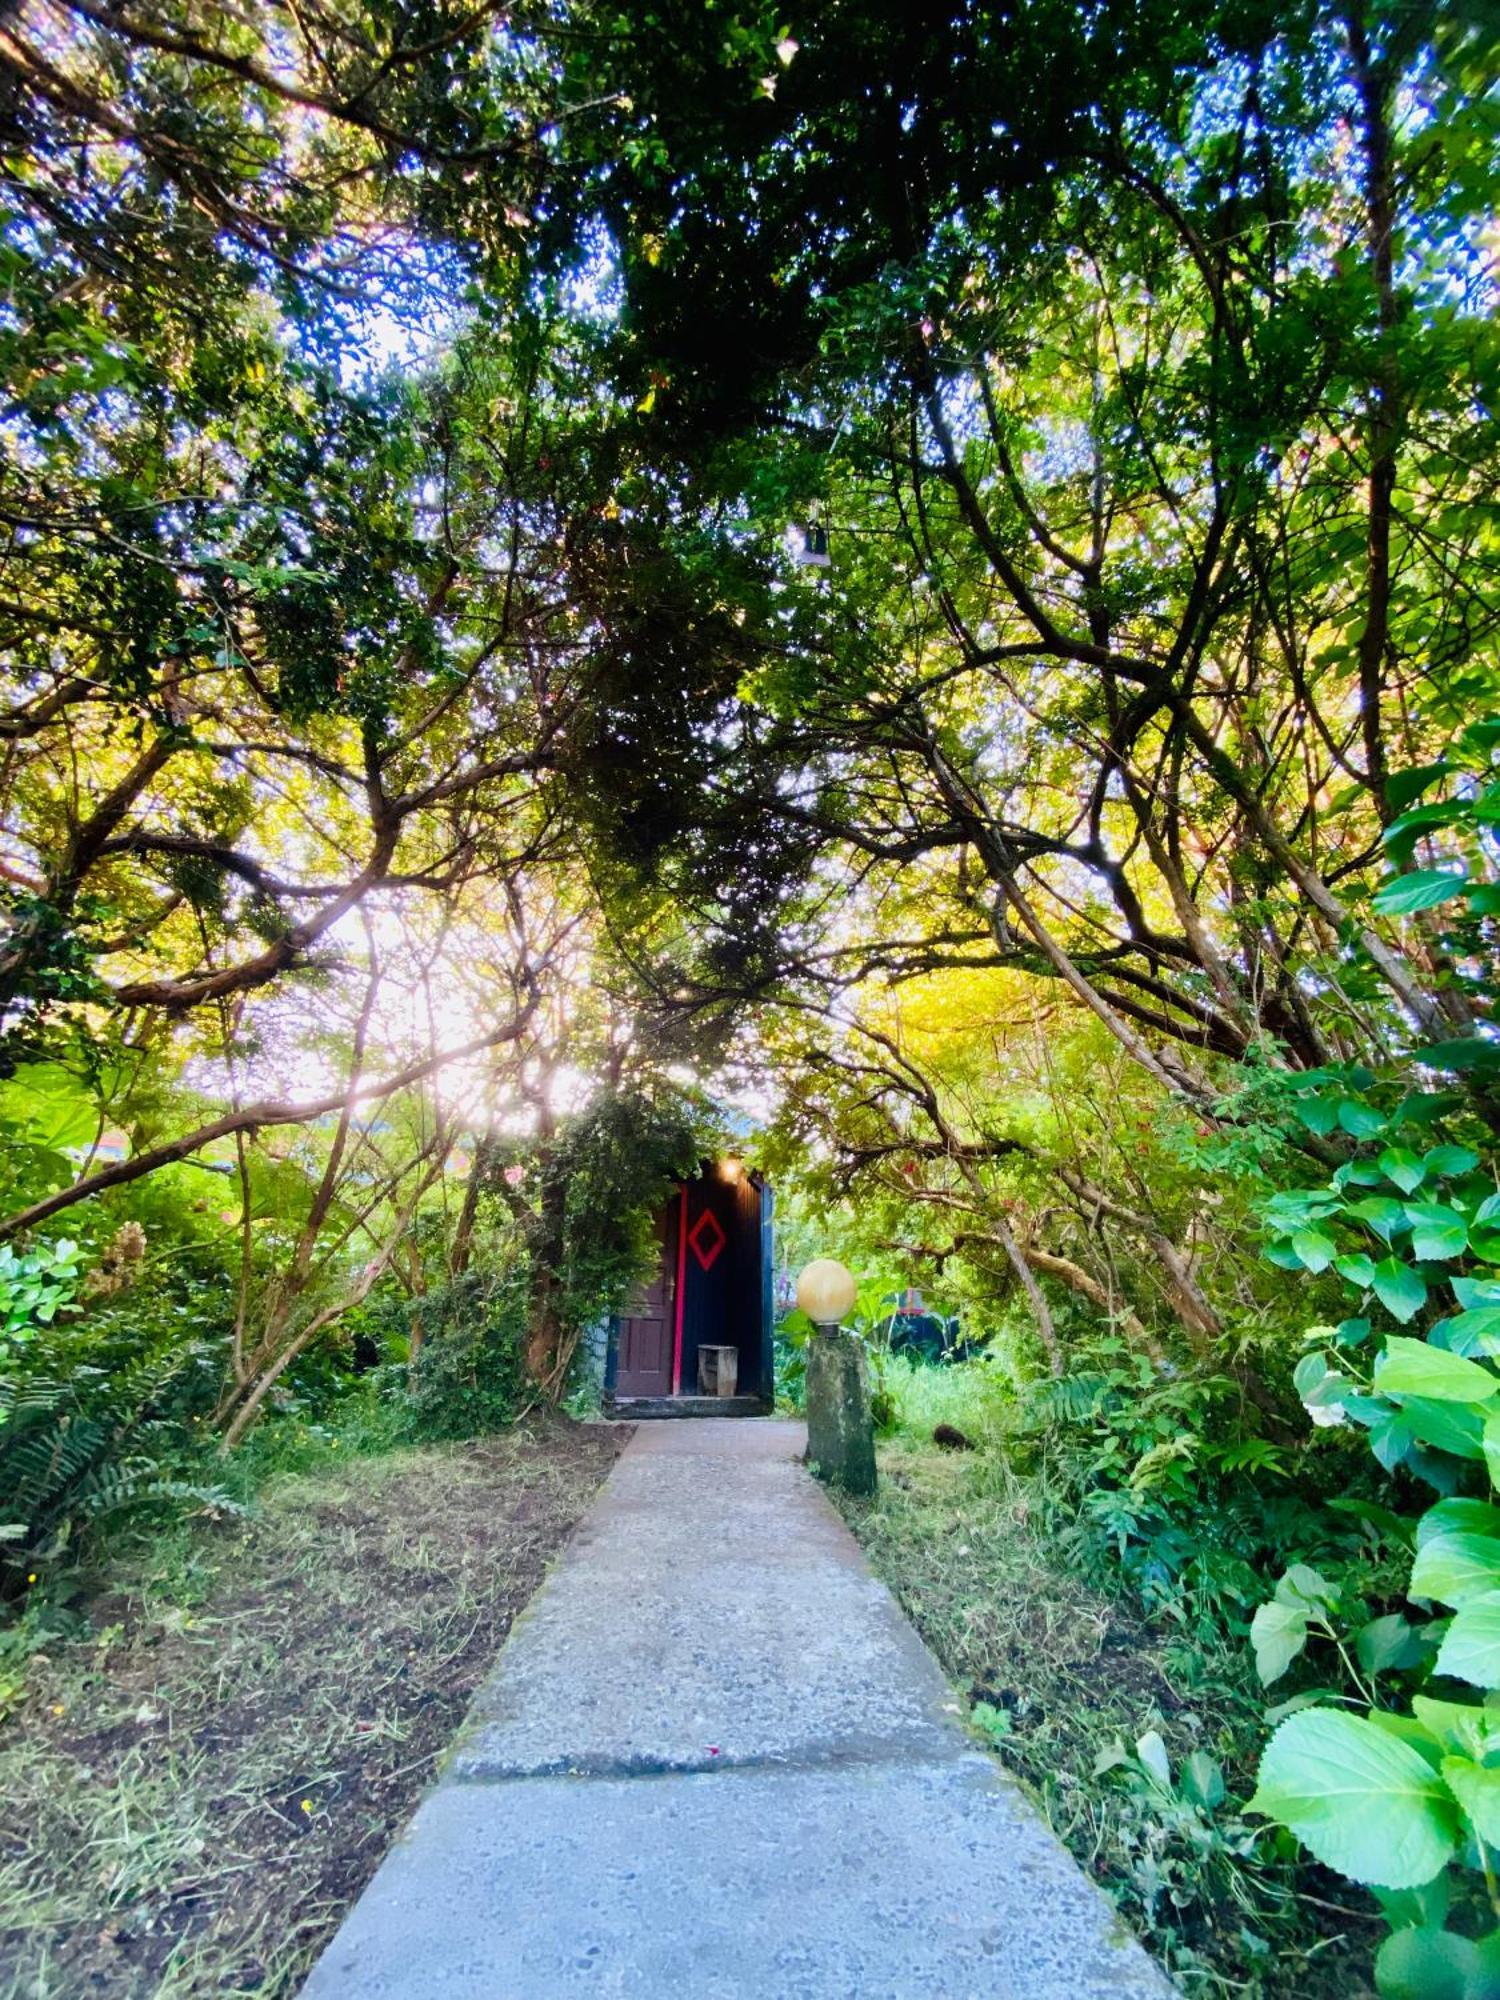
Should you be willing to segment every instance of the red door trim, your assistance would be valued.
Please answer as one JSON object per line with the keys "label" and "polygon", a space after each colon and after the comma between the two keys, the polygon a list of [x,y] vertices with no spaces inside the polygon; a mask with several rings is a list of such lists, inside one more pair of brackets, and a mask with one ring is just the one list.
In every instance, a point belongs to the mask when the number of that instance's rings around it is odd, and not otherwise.
{"label": "red door trim", "polygon": [[674,1336],[673,1385],[672,1394],[681,1394],[681,1372],[683,1341],[688,1202],[687,1186],[683,1184],[680,1191],[680,1205],[674,1314],[675,1323]]}

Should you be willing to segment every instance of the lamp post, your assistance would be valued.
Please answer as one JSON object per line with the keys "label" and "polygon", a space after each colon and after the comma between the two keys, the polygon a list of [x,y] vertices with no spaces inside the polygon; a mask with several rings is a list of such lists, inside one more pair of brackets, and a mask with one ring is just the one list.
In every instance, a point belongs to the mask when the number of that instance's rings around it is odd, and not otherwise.
{"label": "lamp post", "polygon": [[864,1351],[860,1343],[840,1326],[855,1304],[856,1286],[851,1273],[838,1261],[821,1257],[807,1265],[797,1279],[797,1304],[814,1324],[807,1358],[806,1397],[809,1465],[818,1477],[857,1495],[873,1494],[876,1484],[873,1423]]}

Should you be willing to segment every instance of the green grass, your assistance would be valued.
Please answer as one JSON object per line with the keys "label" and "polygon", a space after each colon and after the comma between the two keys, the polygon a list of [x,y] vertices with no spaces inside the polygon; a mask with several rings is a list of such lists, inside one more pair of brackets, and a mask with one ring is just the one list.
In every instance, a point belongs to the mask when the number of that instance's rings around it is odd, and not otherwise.
{"label": "green grass", "polygon": [[[1264,1704],[1246,1648],[1147,1625],[1124,1598],[1093,1587],[1070,1568],[1064,1552],[1066,1520],[1044,1474],[1017,1472],[1012,1462],[1016,1412],[1003,1381],[980,1365],[910,1370],[898,1363],[886,1372],[897,1406],[896,1430],[880,1446],[881,1488],[873,1502],[842,1501],[848,1521],[975,1713],[979,1734],[1031,1791],[1055,1829],[1191,1996],[1247,1995],[1281,2000],[1357,2000],[1381,1929],[1357,1892],[1290,1854],[1235,1808],[1252,1790],[1252,1765],[1264,1738]],[[1137,1740],[1154,1729],[1167,1745],[1175,1781],[1192,1752],[1204,1751],[1222,1767],[1229,1797],[1211,1813],[1153,1785],[1132,1754]],[[952,1424],[973,1442],[972,1450],[939,1450],[931,1440],[937,1423]]]}
{"label": "green grass", "polygon": [[28,1614],[27,1698],[0,1732],[0,1992],[8,2000],[61,2000],[97,1990],[115,2000],[293,1992],[424,1786],[508,1627],[614,1457],[613,1440],[550,1425],[470,1444],[362,1455],[336,1434],[279,1440],[280,1466],[251,1518],[189,1521],[121,1543],[105,1567]]}

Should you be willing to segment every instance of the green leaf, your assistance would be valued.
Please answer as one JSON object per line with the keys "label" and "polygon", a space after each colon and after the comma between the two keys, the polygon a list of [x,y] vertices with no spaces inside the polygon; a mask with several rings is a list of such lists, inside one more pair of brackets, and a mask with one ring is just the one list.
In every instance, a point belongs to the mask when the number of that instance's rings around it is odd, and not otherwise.
{"label": "green leaf", "polygon": [[1419,1519],[1416,1529],[1416,1546],[1420,1548],[1439,1535],[1446,1533],[1468,1533],[1494,1536],[1500,1540],[1500,1508],[1486,1501],[1464,1497],[1452,1497],[1440,1501],[1428,1509]]}
{"label": "green leaf", "polygon": [[1402,813],[1440,778],[1446,775],[1450,767],[1444,759],[1436,762],[1391,773],[1386,783],[1386,797],[1389,808],[1394,815]]}
{"label": "green leaf", "polygon": [[1350,1207],[1349,1213],[1363,1221],[1389,1244],[1394,1235],[1404,1231],[1407,1225],[1405,1204],[1385,1196],[1366,1197]]}
{"label": "green leaf", "polygon": [[1415,1435],[1425,1444],[1451,1455],[1478,1461],[1483,1458],[1484,1410],[1468,1402],[1413,1396],[1400,1399],[1403,1414]]}
{"label": "green leaf", "polygon": [[1481,1037],[1463,1037],[1432,1044],[1418,1052],[1420,1059],[1430,1067],[1463,1073],[1472,1070],[1500,1067],[1500,1043]]}
{"label": "green leaf", "polygon": [[1437,1535],[1417,1551],[1407,1594],[1456,1606],[1500,1590],[1500,1538],[1461,1532]]}
{"label": "green leaf", "polygon": [[1463,1755],[1482,1762],[1500,1745],[1500,1714],[1486,1707],[1436,1699],[1418,1693],[1412,1697],[1413,1718],[1445,1752]]}
{"label": "green leaf", "polygon": [[1441,1144],[1428,1150],[1423,1157],[1423,1163],[1429,1175],[1441,1178],[1459,1177],[1472,1171],[1479,1163],[1479,1156],[1468,1147],[1454,1144]]}
{"label": "green leaf", "polygon": [[1309,1612],[1306,1607],[1271,1600],[1259,1606],[1251,1621],[1250,1635],[1257,1673],[1262,1685],[1269,1686],[1282,1676],[1304,1649],[1307,1641]]}
{"label": "green leaf", "polygon": [[1356,1638],[1356,1654],[1361,1664],[1374,1675],[1394,1668],[1405,1668],[1419,1664],[1424,1652],[1417,1638],[1416,1629],[1400,1613],[1389,1613],[1371,1620],[1361,1629]]}
{"label": "green leaf", "polygon": [[[1386,1405],[1385,1414],[1375,1417],[1371,1422],[1369,1442],[1371,1448],[1380,1464],[1390,1473],[1407,1460],[1416,1442],[1416,1433],[1404,1412],[1399,1407]],[[1345,1408],[1353,1414],[1353,1405],[1346,1403]]]}
{"label": "green leaf", "polygon": [[1487,1262],[1500,1263],[1500,1196],[1491,1196],[1480,1205],[1470,1226],[1470,1244],[1475,1254]]}
{"label": "green leaf", "polygon": [[1314,1095],[1296,1100],[1292,1106],[1293,1115],[1306,1129],[1319,1136],[1327,1136],[1335,1130],[1338,1124],[1338,1107],[1330,1098]]}
{"label": "green leaf", "polygon": [[1451,1797],[1432,1767],[1416,1750],[1363,1718],[1331,1710],[1306,1710],[1283,1722],[1264,1752],[1250,1809],[1289,1828],[1320,1861],[1358,1882],[1394,1889],[1415,1887],[1430,1880],[1450,1859],[1457,1845],[1457,1814]]}
{"label": "green leaf", "polygon": [[1221,1768],[1215,1759],[1204,1750],[1198,1749],[1190,1754],[1183,1767],[1180,1789],[1192,1802],[1210,1812],[1221,1804],[1226,1796],[1226,1788]]}
{"label": "green leaf", "polygon": [[1408,1148],[1392,1147],[1380,1153],[1377,1163],[1384,1175],[1404,1193],[1411,1194],[1425,1179],[1425,1168],[1422,1159]]}
{"label": "green leaf", "polygon": [[1462,893],[1466,880],[1465,873],[1448,870],[1420,870],[1397,878],[1383,885],[1373,898],[1373,907],[1383,915],[1409,914],[1436,906]]}
{"label": "green leaf", "polygon": [[1470,886],[1465,892],[1471,915],[1488,917],[1500,914],[1500,883],[1482,883]]}
{"label": "green leaf", "polygon": [[1288,1604],[1307,1606],[1319,1611],[1330,1611],[1338,1603],[1338,1588],[1307,1564],[1293,1563],[1276,1583],[1274,1594],[1277,1601]]}
{"label": "green leaf", "polygon": [[1441,1764],[1441,1774],[1469,1818],[1487,1844],[1500,1844],[1500,1770],[1487,1769],[1465,1757],[1448,1757]]}
{"label": "green leaf", "polygon": [[1412,1226],[1412,1254],[1420,1261],[1441,1261],[1461,1255],[1467,1246],[1468,1225],[1465,1217],[1453,1208],[1440,1203],[1407,1204],[1407,1217]]}
{"label": "green leaf", "polygon": [[1465,1402],[1482,1402],[1500,1392],[1500,1378],[1478,1363],[1420,1340],[1392,1335],[1375,1365],[1374,1386],[1385,1395],[1410,1395]]}
{"label": "green leaf", "polygon": [[1500,1589],[1493,1593],[1466,1601],[1456,1612],[1441,1643],[1435,1662],[1435,1671],[1485,1689],[1500,1688]]}
{"label": "green leaf", "polygon": [[1387,1120],[1383,1114],[1358,1100],[1346,1099],[1340,1102],[1337,1109],[1337,1120],[1342,1129],[1357,1139],[1365,1140],[1373,1139],[1385,1130]]}
{"label": "green leaf", "polygon": [[1445,1922],[1451,1898],[1451,1875],[1446,1870],[1434,1878],[1432,1882],[1414,1890],[1390,1891],[1373,1891],[1375,1899],[1393,1928],[1428,1926],[1439,1929]]}
{"label": "green leaf", "polygon": [[1334,1260],[1336,1245],[1332,1238],[1314,1229],[1300,1229],[1291,1238],[1291,1246],[1302,1265],[1315,1274],[1320,1273]]}
{"label": "green leaf", "polygon": [[1323,1353],[1315,1352],[1301,1358],[1293,1374],[1293,1386],[1301,1401],[1308,1407],[1324,1407],[1341,1401],[1350,1388],[1347,1378],[1330,1368]]}
{"label": "green leaf", "polygon": [[1377,1297],[1391,1315],[1403,1324],[1412,1320],[1425,1304],[1428,1295],[1426,1282],[1417,1272],[1398,1258],[1390,1257],[1381,1261],[1375,1268],[1371,1285]]}
{"label": "green leaf", "polygon": [[1375,1961],[1376,1989],[1382,2000],[1469,2000],[1468,1983],[1478,1959],[1473,1941],[1443,1929],[1407,1927],[1392,1932],[1382,1944]]}
{"label": "green leaf", "polygon": [[1335,1271],[1348,1282],[1367,1291],[1373,1283],[1375,1268],[1373,1260],[1363,1253],[1356,1253],[1335,1258]]}
{"label": "green leaf", "polygon": [[1467,1354],[1479,1352],[1491,1353],[1500,1350],[1500,1306],[1490,1305],[1460,1313],[1443,1322],[1449,1344],[1456,1353]]}
{"label": "green leaf", "polygon": [[1165,1788],[1170,1789],[1171,1783],[1170,1762],[1164,1741],[1159,1732],[1151,1730],[1146,1732],[1138,1739],[1135,1747],[1138,1760],[1151,1776]]}
{"label": "green leaf", "polygon": [[1482,1444],[1483,1455],[1493,1487],[1500,1488],[1500,1415],[1490,1415],[1484,1425]]}

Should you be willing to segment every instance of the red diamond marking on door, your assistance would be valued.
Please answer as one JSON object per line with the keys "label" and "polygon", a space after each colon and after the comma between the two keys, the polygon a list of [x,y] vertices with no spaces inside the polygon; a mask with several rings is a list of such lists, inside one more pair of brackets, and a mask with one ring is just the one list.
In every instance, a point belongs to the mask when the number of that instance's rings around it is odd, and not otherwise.
{"label": "red diamond marking on door", "polygon": [[707,1272],[724,1248],[727,1240],[724,1230],[711,1210],[705,1210],[688,1234],[688,1242],[702,1270]]}

